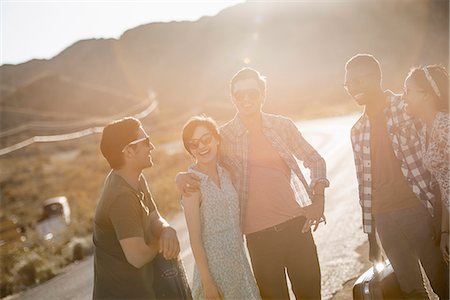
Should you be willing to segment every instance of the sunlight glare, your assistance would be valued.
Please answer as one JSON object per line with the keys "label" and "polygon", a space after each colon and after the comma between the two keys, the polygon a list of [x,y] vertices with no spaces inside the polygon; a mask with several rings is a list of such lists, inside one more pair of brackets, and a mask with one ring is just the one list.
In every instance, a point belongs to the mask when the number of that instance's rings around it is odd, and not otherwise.
{"label": "sunlight glare", "polygon": [[382,271],[383,270],[385,266],[383,262],[378,262],[380,263],[376,263],[374,267],[375,267],[375,268],[378,273]]}

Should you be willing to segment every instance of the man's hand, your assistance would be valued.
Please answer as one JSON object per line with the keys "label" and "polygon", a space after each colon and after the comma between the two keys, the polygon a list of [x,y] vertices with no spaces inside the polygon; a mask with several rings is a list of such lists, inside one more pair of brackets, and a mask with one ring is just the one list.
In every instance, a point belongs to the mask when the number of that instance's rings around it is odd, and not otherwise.
{"label": "man's hand", "polygon": [[[440,247],[440,249],[442,253],[444,261],[448,264],[447,265],[449,264],[449,233],[447,232],[445,232],[441,234]],[[442,208],[445,209],[447,208]]]}
{"label": "man's hand", "polygon": [[165,259],[172,259],[177,257],[180,251],[180,247],[176,232],[176,230],[171,227],[164,227],[162,230],[159,242],[159,252],[162,253]]}
{"label": "man's hand", "polygon": [[185,172],[181,172],[176,175],[176,180],[175,178],[177,188],[183,196],[188,197],[192,194],[190,193],[198,192],[200,188],[200,178],[196,175],[191,173]]}
{"label": "man's hand", "polygon": [[306,221],[302,229],[302,233],[306,233],[310,230],[311,226],[315,226],[314,227],[313,231],[316,231],[318,227],[321,222],[325,222],[324,209],[324,195],[322,194],[320,195],[316,195],[315,194],[313,203],[311,205],[304,207],[305,216],[307,220]]}

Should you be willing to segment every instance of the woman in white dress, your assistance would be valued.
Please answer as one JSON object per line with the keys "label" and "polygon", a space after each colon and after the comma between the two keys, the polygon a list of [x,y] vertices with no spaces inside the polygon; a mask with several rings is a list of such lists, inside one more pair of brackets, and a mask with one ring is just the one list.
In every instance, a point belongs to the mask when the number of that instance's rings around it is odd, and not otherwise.
{"label": "woman in white dress", "polygon": [[183,195],[182,202],[189,233],[191,247],[195,259],[194,278],[192,292],[194,299],[260,299],[259,292],[246,255],[239,223],[239,209],[238,196],[227,171],[222,166],[218,165],[217,156],[220,137],[216,124],[211,118],[203,117],[193,117],[183,128],[183,143],[188,153],[195,159],[195,163],[189,168],[189,172],[194,173],[200,177],[200,192],[194,193],[187,197]]}
{"label": "woman in white dress", "polygon": [[409,114],[420,119],[424,125],[420,134],[422,149],[422,157],[425,168],[427,168],[438,183],[441,192],[442,214],[441,241],[441,250],[445,261],[449,264],[449,209],[450,175],[450,135],[449,94],[449,75],[445,68],[437,65],[433,65],[422,68],[413,68],[408,75],[405,81],[404,88],[405,89],[404,96],[407,106],[407,110]]}

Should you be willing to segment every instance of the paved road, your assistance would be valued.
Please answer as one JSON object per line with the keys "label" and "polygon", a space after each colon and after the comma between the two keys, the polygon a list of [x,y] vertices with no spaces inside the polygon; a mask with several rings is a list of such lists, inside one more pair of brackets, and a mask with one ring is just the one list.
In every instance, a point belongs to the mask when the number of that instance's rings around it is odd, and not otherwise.
{"label": "paved road", "polygon": [[[365,238],[361,230],[360,210],[357,198],[357,186],[349,135],[350,128],[358,116],[352,116],[300,122],[297,124],[307,140],[317,149],[327,162],[328,176],[332,185],[326,192],[326,209],[327,225],[320,227],[314,235],[317,244],[322,273],[322,294],[324,299],[330,299],[333,294],[342,288],[343,283],[357,275],[362,267],[357,258],[356,248],[364,242]],[[68,267],[58,276],[47,282],[20,295],[16,295],[10,298],[17,299],[44,299],[48,300],[73,299],[91,299],[93,275],[93,258],[91,257],[83,261]],[[178,215],[171,222],[177,230],[182,246],[182,256],[189,278],[192,278],[192,273],[194,261],[190,250],[186,226],[182,215]]]}

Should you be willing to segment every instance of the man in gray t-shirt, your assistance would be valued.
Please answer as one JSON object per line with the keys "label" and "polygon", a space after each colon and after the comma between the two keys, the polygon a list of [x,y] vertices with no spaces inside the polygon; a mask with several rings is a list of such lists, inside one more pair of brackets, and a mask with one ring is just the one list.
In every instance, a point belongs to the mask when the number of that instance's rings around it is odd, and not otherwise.
{"label": "man in gray t-shirt", "polygon": [[112,168],[105,181],[104,188],[95,212],[93,240],[95,245],[94,268],[94,284],[93,299],[105,299],[118,298],[122,299],[139,298],[151,299],[155,298],[153,287],[153,269],[152,260],[158,253],[162,253],[165,258],[170,259],[177,257],[180,249],[176,233],[159,214],[150,193],[145,179],[141,171],[153,165],[150,153],[154,148],[140,122],[133,118],[125,118],[109,124],[104,129],[100,146],[102,153]]}

